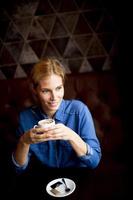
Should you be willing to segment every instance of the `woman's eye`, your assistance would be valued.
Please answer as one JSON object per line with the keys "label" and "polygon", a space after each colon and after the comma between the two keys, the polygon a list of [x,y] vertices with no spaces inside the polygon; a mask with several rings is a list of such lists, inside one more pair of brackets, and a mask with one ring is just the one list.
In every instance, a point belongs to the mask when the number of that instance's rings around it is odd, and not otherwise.
{"label": "woman's eye", "polygon": [[49,91],[50,90],[45,90],[47,89],[41,91],[44,93],[48,93]]}
{"label": "woman's eye", "polygon": [[60,86],[56,88],[57,91],[62,89],[62,86]]}

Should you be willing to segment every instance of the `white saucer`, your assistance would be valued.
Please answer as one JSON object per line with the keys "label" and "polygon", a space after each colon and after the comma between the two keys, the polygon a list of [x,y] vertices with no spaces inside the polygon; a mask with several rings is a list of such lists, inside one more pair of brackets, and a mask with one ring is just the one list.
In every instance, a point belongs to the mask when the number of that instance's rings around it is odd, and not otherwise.
{"label": "white saucer", "polygon": [[[66,178],[64,178],[67,185],[68,188],[69,186],[70,190],[71,191],[66,192],[65,189],[65,185],[62,180],[62,178],[57,178],[59,179],[55,179],[48,183],[46,187],[46,190],[49,195],[56,197],[64,197],[69,195],[74,192],[74,191],[76,187],[76,185],[74,181],[70,179]],[[54,186],[54,188],[51,187]]]}

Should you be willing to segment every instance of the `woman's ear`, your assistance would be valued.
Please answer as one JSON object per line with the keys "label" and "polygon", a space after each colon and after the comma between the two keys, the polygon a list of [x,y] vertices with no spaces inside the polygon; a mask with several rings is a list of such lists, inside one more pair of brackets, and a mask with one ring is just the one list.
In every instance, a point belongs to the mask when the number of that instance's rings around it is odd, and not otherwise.
{"label": "woman's ear", "polygon": [[36,93],[36,88],[34,84],[31,82],[29,82],[29,84],[30,90],[33,95],[36,95],[37,91]]}
{"label": "woman's ear", "polygon": [[31,87],[31,93],[33,98],[36,103],[38,102],[37,92],[36,87],[35,88],[33,84]]}
{"label": "woman's ear", "polygon": [[32,88],[31,88],[33,95],[36,95],[37,93],[36,89],[32,84]]}

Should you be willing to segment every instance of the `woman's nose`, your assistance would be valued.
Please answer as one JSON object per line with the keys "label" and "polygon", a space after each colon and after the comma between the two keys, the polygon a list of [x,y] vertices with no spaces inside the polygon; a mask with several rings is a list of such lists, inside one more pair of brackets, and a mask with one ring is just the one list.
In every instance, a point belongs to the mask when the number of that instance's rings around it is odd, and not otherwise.
{"label": "woman's nose", "polygon": [[51,94],[51,100],[54,100],[56,96],[56,92],[54,91],[52,91]]}

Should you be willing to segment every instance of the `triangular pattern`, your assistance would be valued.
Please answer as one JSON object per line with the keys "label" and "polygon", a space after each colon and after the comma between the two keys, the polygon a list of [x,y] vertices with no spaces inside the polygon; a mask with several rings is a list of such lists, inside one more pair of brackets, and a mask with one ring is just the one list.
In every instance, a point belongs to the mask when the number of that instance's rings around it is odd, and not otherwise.
{"label": "triangular pattern", "polygon": [[69,40],[67,45],[63,56],[65,57],[63,58],[70,58],[73,57],[71,58],[78,57],[82,57],[82,55],[80,51],[77,47],[74,41],[70,39],[71,40]]}
{"label": "triangular pattern", "polygon": [[[29,73],[33,63],[37,63],[41,57],[48,56],[57,57],[63,64],[67,72],[65,73],[82,73],[94,71],[99,72],[112,69],[119,51],[118,47],[117,28],[113,18],[103,5],[100,0],[38,0],[28,1],[22,0],[24,1],[14,1],[5,8],[0,9],[0,67],[5,70],[0,72],[0,79],[9,78],[26,77]],[[9,70],[10,67],[14,69]],[[15,66],[17,66],[15,72]]]}
{"label": "triangular pattern", "polygon": [[82,14],[80,14],[77,24],[73,33],[77,35],[78,34],[87,34],[92,33],[92,31],[90,27],[86,21]]}
{"label": "triangular pattern", "polygon": [[64,66],[65,72],[67,74],[71,74],[71,71],[69,67],[67,66],[69,66],[68,61],[68,59],[63,59],[63,61],[61,61],[63,66]]}
{"label": "triangular pattern", "polygon": [[78,73],[81,65],[83,61],[82,57],[81,59],[69,59],[68,64],[69,67],[72,73]]}
{"label": "triangular pattern", "polygon": [[18,31],[23,37],[24,38],[26,39],[30,30],[32,19],[32,17],[28,17],[30,18],[15,19],[14,18],[14,23],[17,28]]}
{"label": "triangular pattern", "polygon": [[104,48],[101,43],[98,39],[99,38],[97,38],[94,36],[89,47],[88,53],[86,54],[90,57],[97,56],[105,56],[107,54]]}
{"label": "triangular pattern", "polygon": [[65,49],[69,39],[69,37],[64,37],[66,38],[60,38],[51,40],[51,41],[56,49],[57,49],[61,56],[63,56]]}
{"label": "triangular pattern", "polygon": [[38,62],[39,60],[39,59],[35,53],[32,49],[28,44],[25,44],[21,55],[19,61],[21,64],[34,63]]}
{"label": "triangular pattern", "polygon": [[106,59],[106,57],[99,57],[95,58],[88,58],[88,62],[90,63],[93,68],[93,70],[97,72],[101,72],[102,70],[102,68]]}
{"label": "triangular pattern", "polygon": [[54,47],[51,42],[48,42],[46,46],[45,51],[44,51],[42,56],[45,57],[46,56],[59,57],[60,57],[59,53],[58,52]]}
{"label": "triangular pattern", "polygon": [[45,34],[43,30],[39,24],[36,19],[34,19],[31,27],[30,30],[28,37],[28,40],[36,40],[34,39],[42,40],[46,38]]}
{"label": "triangular pattern", "polygon": [[[0,80],[4,80],[4,79],[7,79],[6,76],[3,74],[2,70],[0,70]],[[1,68],[0,68],[1,69]]]}
{"label": "triangular pattern", "polygon": [[11,65],[13,66],[6,66],[1,68],[2,73],[4,74],[7,79],[12,79],[14,76],[16,69],[17,66],[15,65]]}
{"label": "triangular pattern", "polygon": [[62,23],[58,17],[56,17],[56,20],[54,25],[53,28],[51,35],[52,38],[59,37],[66,37],[68,33],[67,32]]}
{"label": "triangular pattern", "polygon": [[88,49],[92,41],[93,35],[91,34],[83,36],[75,36],[74,39],[76,42],[78,46],[83,54],[84,55],[86,55]]}
{"label": "triangular pattern", "polygon": [[46,34],[46,35],[50,36],[51,32],[53,28],[53,26],[55,22],[56,17],[52,15],[50,16],[37,16],[36,19],[40,25],[43,29]]}
{"label": "triangular pattern", "polygon": [[37,56],[39,58],[41,58],[43,50],[45,49],[46,44],[46,40],[33,40],[29,42],[29,44],[34,52]]}
{"label": "triangular pattern", "polygon": [[60,17],[60,18],[63,22],[64,25],[69,32],[72,33],[77,23],[77,21],[79,17],[79,13],[71,13],[73,14],[69,13],[65,13],[67,14],[62,14]]}
{"label": "triangular pattern", "polygon": [[114,59],[117,55],[118,49],[117,38],[115,38],[115,39],[112,43],[112,44],[111,48],[109,52],[109,56],[113,58],[114,56]]}
{"label": "triangular pattern", "polygon": [[14,77],[15,78],[22,78],[27,77],[27,75],[22,68],[22,67],[19,66],[21,65],[18,65],[15,72]]}
{"label": "triangular pattern", "polygon": [[24,43],[25,42],[16,42],[14,43],[6,43],[5,45],[10,52],[13,58],[18,62],[19,60],[20,54],[21,54]]}
{"label": "triangular pattern", "polygon": [[25,75],[29,76],[32,68],[34,67],[32,66],[36,63],[31,63],[29,64],[21,64],[21,65],[22,70],[27,74]]}
{"label": "triangular pattern", "polygon": [[51,8],[52,6],[55,11],[59,11],[61,4],[62,0],[49,0],[50,5],[51,3]]}
{"label": "triangular pattern", "polygon": [[111,61],[110,57],[107,57],[102,68],[103,71],[106,71],[111,70],[112,61]]}
{"label": "triangular pattern", "polygon": [[93,71],[93,69],[89,62],[85,59],[84,59],[79,71],[81,73],[89,72]]}
{"label": "triangular pattern", "polygon": [[16,64],[14,63],[16,63],[13,57],[5,46],[4,45],[1,51],[0,58],[0,65]]}
{"label": "triangular pattern", "polygon": [[23,41],[23,39],[21,35],[16,28],[14,24],[14,23],[11,22],[8,28],[5,40],[5,42],[14,42]]}
{"label": "triangular pattern", "polygon": [[92,28],[94,30],[95,30],[100,21],[102,16],[103,16],[103,10],[99,9],[94,9],[96,10],[88,11],[84,12],[83,15],[84,16],[86,20]]}
{"label": "triangular pattern", "polygon": [[17,2],[13,8],[8,10],[10,16],[10,11],[12,16],[13,19],[17,19],[29,17],[33,16],[37,8],[38,2],[36,1],[17,1]]}

